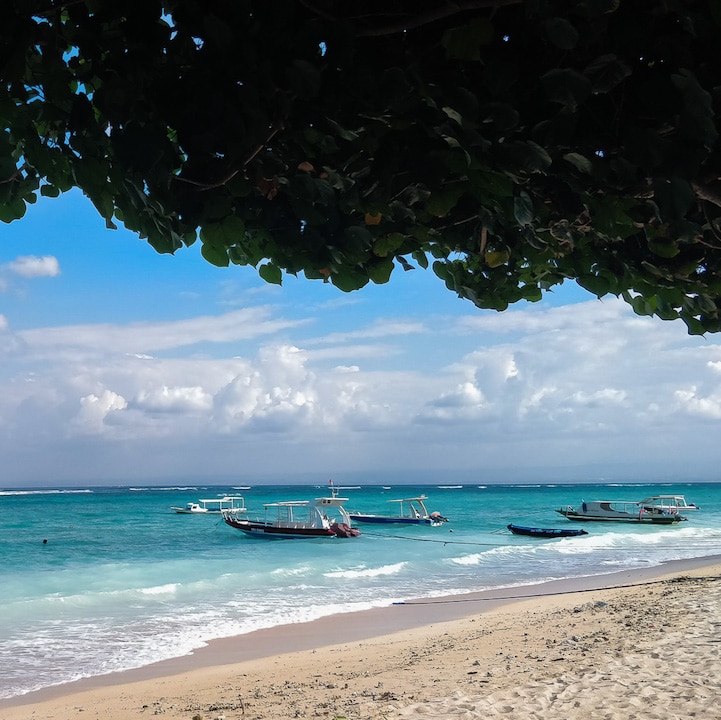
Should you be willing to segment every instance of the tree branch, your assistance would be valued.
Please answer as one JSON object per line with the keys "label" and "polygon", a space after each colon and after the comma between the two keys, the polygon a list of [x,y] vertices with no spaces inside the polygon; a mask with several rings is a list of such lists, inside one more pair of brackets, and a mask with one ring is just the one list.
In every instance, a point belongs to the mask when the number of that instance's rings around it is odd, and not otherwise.
{"label": "tree branch", "polygon": [[697,197],[718,207],[721,207],[721,193],[711,188],[707,185],[701,185],[697,183],[692,183],[692,187]]}
{"label": "tree branch", "polygon": [[401,33],[409,30],[418,28],[456,14],[467,11],[491,8],[495,9],[502,6],[522,4],[525,0],[466,0],[449,2],[444,6],[417,16],[408,20],[391,25],[365,29],[356,33],[358,37],[378,37]]}
{"label": "tree branch", "polygon": [[195,186],[204,191],[218,188],[226,184],[231,180],[253,160],[262,150],[267,144],[282,128],[276,126],[263,143],[258,145],[242,164],[240,168],[235,169],[222,179],[213,183],[207,183],[201,182],[175,175],[173,179]]}

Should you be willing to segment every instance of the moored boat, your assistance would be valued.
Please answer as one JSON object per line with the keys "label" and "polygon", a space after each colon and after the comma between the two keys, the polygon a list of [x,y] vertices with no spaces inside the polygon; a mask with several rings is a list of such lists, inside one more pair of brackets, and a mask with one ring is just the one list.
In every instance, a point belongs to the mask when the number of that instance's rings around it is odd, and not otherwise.
{"label": "moored boat", "polygon": [[506,529],[517,535],[545,538],[568,537],[575,537],[589,534],[583,529],[567,528],[563,529],[551,528],[544,528],[523,526],[512,524],[508,524]]}
{"label": "moored boat", "polygon": [[179,514],[220,514],[224,511],[231,511],[237,513],[246,512],[245,501],[243,496],[226,496],[221,498],[201,499],[196,502],[188,502],[184,507],[171,506],[171,510]]}
{"label": "moored boat", "polygon": [[379,514],[363,513],[354,511],[348,513],[351,520],[358,522],[381,524],[424,524],[437,526],[449,520],[436,511],[429,513],[425,505],[426,495],[388,501],[393,504],[393,511],[388,514]]}
{"label": "moored boat", "polygon": [[582,501],[581,507],[568,506],[555,510],[569,520],[580,521],[609,521],[663,525],[675,524],[686,519],[677,512],[671,512],[659,507],[650,506],[646,507],[641,503],[632,501],[615,501],[598,500],[594,501]]}
{"label": "moored boat", "polygon": [[284,501],[264,504],[264,518],[251,519],[246,517],[239,517],[231,510],[223,512],[223,519],[229,526],[251,536],[270,538],[307,538],[356,537],[360,534],[358,530],[352,527],[352,521],[343,505],[348,499],[339,497],[334,490],[330,497],[325,497],[308,500]]}

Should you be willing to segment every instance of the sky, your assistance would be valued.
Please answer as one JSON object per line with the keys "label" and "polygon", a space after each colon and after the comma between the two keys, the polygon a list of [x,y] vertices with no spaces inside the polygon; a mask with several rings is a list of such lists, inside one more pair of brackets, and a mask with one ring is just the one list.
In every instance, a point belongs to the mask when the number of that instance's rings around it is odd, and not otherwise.
{"label": "sky", "polygon": [[172,255],[159,255],[144,241],[122,229],[109,231],[88,200],[75,190],[57,199],[41,199],[21,220],[0,228],[0,488],[116,485],[261,484],[266,483],[423,484],[719,481],[719,432],[721,428],[721,336],[690,337],[683,323],[636,316],[626,304],[612,297],[599,300],[569,282],[537,303],[520,303],[503,312],[483,311],[455,295],[429,270],[395,271],[389,283],[346,294],[327,284],[286,275],[282,287],[265,284],[251,267],[215,268],[200,258],[199,243]]}

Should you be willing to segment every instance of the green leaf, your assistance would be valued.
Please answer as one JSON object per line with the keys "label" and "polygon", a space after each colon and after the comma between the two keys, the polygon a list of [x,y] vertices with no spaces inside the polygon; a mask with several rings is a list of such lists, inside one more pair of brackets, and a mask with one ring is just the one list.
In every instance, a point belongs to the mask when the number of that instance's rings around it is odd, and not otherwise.
{"label": "green leaf", "polygon": [[8,223],[21,218],[25,215],[26,209],[25,203],[20,197],[8,203],[0,204],[0,221]]}
{"label": "green leaf", "polygon": [[687,180],[676,177],[669,180],[659,180],[654,185],[654,199],[659,209],[661,218],[664,222],[669,223],[683,219],[690,208],[696,201],[695,194]]}
{"label": "green leaf", "polygon": [[368,267],[368,275],[371,281],[377,284],[386,284],[390,279],[394,266],[393,260],[390,258],[383,258],[369,264]]}
{"label": "green leaf", "polygon": [[676,257],[680,251],[676,242],[666,237],[661,237],[657,238],[649,238],[648,243],[650,250],[657,256],[670,259]]}
{"label": "green leaf", "polygon": [[493,40],[494,30],[493,25],[488,19],[476,17],[464,26],[447,29],[443,35],[441,42],[447,53],[448,57],[463,60],[480,60],[480,52],[482,47],[490,44]]}
{"label": "green leaf", "polygon": [[417,262],[419,266],[425,269],[428,267],[429,262],[426,253],[420,250],[415,250],[412,254],[413,259]]}
{"label": "green leaf", "polygon": [[204,259],[210,263],[218,267],[228,267],[230,263],[227,251],[223,248],[203,243],[201,247],[201,254]]}
{"label": "green leaf", "polygon": [[282,285],[282,273],[279,267],[271,263],[267,263],[260,266],[258,271],[261,278],[266,282],[271,284]]}
{"label": "green leaf", "polygon": [[347,228],[343,234],[343,251],[354,258],[359,258],[365,256],[373,243],[373,237],[365,227],[355,225]]}
{"label": "green leaf", "polygon": [[321,78],[319,70],[308,61],[300,59],[295,59],[287,71],[288,79],[291,87],[296,94],[303,99],[311,98],[317,96],[321,85]]}
{"label": "green leaf", "polygon": [[609,93],[631,75],[632,71],[629,65],[623,61],[619,60],[614,54],[605,54],[597,58],[588,65],[585,69],[585,74],[592,79],[593,89],[593,94],[600,94]]}
{"label": "green leaf", "polygon": [[576,47],[579,38],[579,34],[575,27],[565,18],[554,17],[547,20],[544,25],[546,34],[553,45],[562,50],[571,50]]}
{"label": "green leaf", "polygon": [[41,196],[46,197],[58,197],[60,194],[60,190],[55,185],[45,184],[40,187]]}
{"label": "green leaf", "polygon": [[592,162],[587,157],[575,152],[571,152],[563,155],[563,159],[573,165],[578,170],[586,174],[591,174],[593,167]]}
{"label": "green leaf", "polygon": [[219,221],[209,223],[203,226],[200,231],[200,238],[202,242],[220,248],[228,247],[243,240],[245,228],[243,221],[238,217],[234,215],[230,215]]}
{"label": "green leaf", "polygon": [[383,257],[394,254],[403,245],[406,240],[406,237],[400,233],[389,233],[378,238],[374,242],[373,249],[376,256]]}
{"label": "green leaf", "polygon": [[510,252],[503,250],[505,251],[489,251],[485,253],[484,258],[487,265],[492,268],[499,267],[507,263],[510,258]]}
{"label": "green leaf", "polygon": [[556,68],[545,73],[541,78],[541,83],[549,100],[562,105],[567,108],[574,110],[587,99],[591,91],[591,83],[589,79],[577,71],[570,69],[562,69]]}
{"label": "green leaf", "polygon": [[530,225],[534,219],[534,213],[532,200],[526,192],[522,191],[518,196],[514,197],[514,215],[517,222],[522,226]]}
{"label": "green leaf", "polygon": [[359,289],[365,286],[369,280],[368,275],[362,272],[348,268],[344,268],[330,276],[331,281],[334,286],[345,292],[351,292]]}
{"label": "green leaf", "polygon": [[697,335],[701,336],[706,334],[707,330],[705,326],[701,321],[694,317],[681,313],[681,317],[687,327],[689,335]]}
{"label": "green leaf", "polygon": [[602,297],[609,293],[610,289],[610,281],[606,278],[601,276],[589,274],[585,274],[578,277],[576,281],[580,286],[599,297]]}
{"label": "green leaf", "polygon": [[444,217],[455,207],[464,191],[464,187],[457,183],[452,185],[446,185],[437,190],[431,192],[430,196],[425,203],[425,208],[427,212],[436,217]]}

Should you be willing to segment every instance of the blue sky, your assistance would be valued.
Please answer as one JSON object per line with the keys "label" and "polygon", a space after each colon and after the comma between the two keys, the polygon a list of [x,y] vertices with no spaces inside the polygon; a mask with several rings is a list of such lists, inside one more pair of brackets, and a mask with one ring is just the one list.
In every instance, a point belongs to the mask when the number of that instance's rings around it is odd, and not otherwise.
{"label": "blue sky", "polygon": [[721,409],[721,337],[688,337],[683,324],[638,317],[615,297],[599,301],[568,283],[540,303],[518,305],[503,313],[481,311],[452,294],[430,271],[395,271],[390,283],[346,295],[328,284],[287,277],[281,288],[263,283],[252,268],[215,268],[201,259],[198,245],[166,257],[123,229],[112,232],[78,192],[31,206],[24,220],[0,227],[0,457],[3,487],[68,485],[299,482],[460,482],[464,483],[632,480],[716,480]]}

